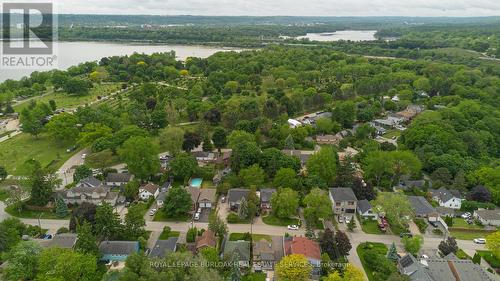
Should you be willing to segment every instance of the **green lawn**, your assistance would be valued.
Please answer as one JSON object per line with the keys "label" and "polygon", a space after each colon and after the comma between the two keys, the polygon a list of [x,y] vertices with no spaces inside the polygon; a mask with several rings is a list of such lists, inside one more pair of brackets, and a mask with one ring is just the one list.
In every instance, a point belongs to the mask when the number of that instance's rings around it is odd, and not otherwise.
{"label": "green lawn", "polygon": [[161,240],[166,240],[171,237],[179,237],[180,233],[179,231],[172,231],[168,232],[162,231],[162,233],[160,235],[158,239]]}
{"label": "green lawn", "polygon": [[33,219],[38,219],[39,217],[42,219],[55,219],[66,220],[70,218],[70,215],[65,216],[67,217],[62,218],[58,217],[54,212],[48,211],[34,211],[23,209],[19,213],[17,209],[14,205],[10,205],[5,208],[5,212],[11,215],[12,216],[20,218]]}
{"label": "green lawn", "polygon": [[376,220],[366,219],[362,219],[361,221],[361,225],[362,231],[368,234],[384,234],[380,229],[378,226],[378,222]]}
{"label": "green lawn", "polygon": [[[91,102],[96,101],[98,96],[105,96],[111,93],[115,92],[121,88],[120,82],[115,84],[110,84],[100,85],[94,84],[94,87],[90,90],[88,95],[79,96],[77,95],[69,95],[63,92],[51,93],[38,97],[36,97],[32,100],[39,102],[43,102],[47,103],[51,100],[55,100],[57,108],[75,108],[81,105],[82,106],[86,104]],[[17,113],[18,112],[27,107],[32,101],[27,101],[13,107]]]}
{"label": "green lawn", "polygon": [[401,135],[401,131],[397,130],[390,130],[386,132],[383,136],[385,138],[392,139],[394,137],[399,137]]}
{"label": "green lawn", "polygon": [[280,226],[297,225],[299,224],[299,220],[295,218],[289,218],[285,219],[279,218],[275,216],[272,214],[269,215],[262,218],[262,219],[264,223],[269,225]]}
{"label": "green lawn", "polygon": [[4,201],[4,202],[9,198],[10,194],[8,190],[6,189],[0,189],[0,201]]}
{"label": "green lawn", "polygon": [[458,249],[457,253],[456,251],[456,256],[460,259],[468,259],[472,260],[472,257],[471,257],[461,249]]}
{"label": "green lawn", "polygon": [[492,253],[491,251],[479,250],[476,252],[485,260],[494,268],[500,268],[500,260],[496,258],[495,257]]}
{"label": "green lawn", "polygon": [[462,218],[453,218],[453,223],[452,227],[462,228],[477,229],[481,229],[485,227],[472,223],[474,224],[469,224]]}
{"label": "green lawn", "polygon": [[492,230],[472,229],[463,229],[457,228],[451,227],[453,228],[449,228],[450,234],[452,236],[460,240],[472,240],[476,238],[483,238],[492,233],[496,231]]}
{"label": "green lawn", "polygon": [[[363,257],[366,250],[370,249],[374,249],[382,255],[386,256],[388,249],[386,245],[382,243],[370,242],[364,242],[366,243],[362,243],[357,247],[356,251],[360,259],[367,276],[370,281],[374,280],[373,273],[368,267],[366,264],[366,262]],[[368,245],[368,248],[364,247]]]}
{"label": "green lawn", "polygon": [[22,175],[26,172],[23,169],[23,165],[27,160],[34,159],[40,162],[42,166],[57,169],[76,152],[67,153],[66,150],[70,145],[66,146],[59,146],[45,134],[43,134],[36,138],[28,134],[22,133],[0,144],[0,166],[4,166],[7,170],[9,174],[16,175]]}
{"label": "green lawn", "polygon": [[167,216],[164,211],[160,210],[158,210],[153,219],[153,221],[173,222],[186,222],[190,220],[191,220],[191,216],[187,214],[183,216],[174,218],[170,217]]}
{"label": "green lawn", "polygon": [[[246,233],[231,233],[229,237],[229,241],[248,240],[245,236],[246,236]],[[252,236],[252,240],[255,242],[259,241],[263,239],[269,241],[273,240],[272,239],[271,236],[267,235],[257,234],[253,234]]]}
{"label": "green lawn", "polygon": [[242,277],[242,281],[265,281],[266,279],[266,274],[264,273],[251,273]]}

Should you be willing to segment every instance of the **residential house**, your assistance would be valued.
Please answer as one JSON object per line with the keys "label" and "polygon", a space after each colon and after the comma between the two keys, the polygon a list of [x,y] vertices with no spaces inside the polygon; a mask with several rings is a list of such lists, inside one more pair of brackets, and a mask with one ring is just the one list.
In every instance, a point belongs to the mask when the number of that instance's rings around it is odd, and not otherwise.
{"label": "residential house", "polygon": [[201,236],[197,236],[196,239],[195,243],[196,247],[196,252],[198,252],[205,248],[211,247],[214,248],[217,246],[217,242],[215,234],[210,230],[205,230]]}
{"label": "residential house", "polygon": [[200,193],[200,189],[196,187],[191,186],[187,186],[186,189],[190,195],[191,196],[192,206],[192,210],[195,211],[197,207],[198,200]]}
{"label": "residential house", "polygon": [[358,213],[362,218],[367,219],[377,220],[378,218],[378,214],[374,212],[373,213],[372,207],[369,201],[365,199],[357,202],[357,209]]}
{"label": "residential house", "polygon": [[101,259],[103,261],[108,261],[115,262],[113,261],[124,262],[129,255],[139,252],[139,241],[102,241],[99,246],[99,250],[102,256]]}
{"label": "residential house", "polygon": [[116,187],[121,187],[125,185],[134,179],[134,175],[133,175],[126,173],[109,173],[106,178],[106,184],[107,186]]}
{"label": "residential house", "polygon": [[468,259],[460,260],[452,253],[443,258],[434,258],[417,260],[413,255],[407,254],[398,260],[398,269],[401,274],[408,276],[411,281],[446,281],[450,280],[465,281],[492,281],[497,280],[496,278],[480,266]]}
{"label": "residential house", "polygon": [[476,218],[484,225],[489,225],[493,226],[500,227],[500,209],[490,210],[483,209],[479,210],[475,210],[473,216]]}
{"label": "residential house", "polygon": [[102,184],[94,187],[83,185],[78,185],[70,189],[57,192],[57,196],[60,196],[66,204],[75,204],[90,203],[95,205],[99,205],[103,202],[107,202],[113,206],[116,205],[119,194],[118,192],[111,192],[109,187]]}
{"label": "residential house", "polygon": [[355,149],[351,147],[348,147],[343,150],[345,151],[339,152],[338,153],[339,161],[344,161],[347,156],[352,157],[356,156],[356,155],[360,152]]}
{"label": "residential house", "polygon": [[306,166],[305,165],[310,157],[316,153],[317,151],[296,150],[294,150],[284,149],[286,150],[282,150],[282,151],[285,155],[298,157],[300,161],[302,166]]}
{"label": "residential house", "polygon": [[201,189],[199,194],[198,201],[198,206],[201,208],[213,208],[215,205],[217,198],[216,193],[216,189],[204,188],[205,189]]}
{"label": "residential house", "polygon": [[217,159],[215,153],[211,152],[201,151],[197,151],[190,153],[195,157],[199,164],[205,164],[212,163],[216,162]]}
{"label": "residential house", "polygon": [[292,128],[297,128],[303,125],[300,121],[293,119],[288,119],[288,123],[291,129]]}
{"label": "residential house", "polygon": [[426,188],[426,186],[431,187],[432,187],[432,183],[431,181],[427,181],[424,179],[415,180],[411,180],[409,176],[407,175],[403,175],[405,176],[402,176],[398,186],[394,187],[394,189],[407,190],[411,190],[409,189],[416,188],[422,190]]}
{"label": "residential house", "polygon": [[452,208],[437,206],[435,209],[437,213],[440,217],[455,217],[455,209],[452,209]]}
{"label": "residential house", "polygon": [[76,243],[77,239],[77,234],[71,233],[63,233],[61,234],[57,234],[48,242],[47,247],[54,247],[66,249],[73,249]]}
{"label": "residential house", "polygon": [[260,195],[261,209],[268,210],[272,209],[271,208],[271,200],[272,194],[276,192],[276,189],[268,188],[266,189],[264,189],[260,190]]}
{"label": "residential house", "polygon": [[327,145],[338,145],[343,138],[341,135],[337,134],[335,135],[317,135],[316,137],[316,141],[318,144]]}
{"label": "residential house", "polygon": [[332,203],[334,213],[338,215],[342,215],[346,213],[351,214],[355,214],[357,207],[357,199],[352,189],[350,188],[344,188],[341,187],[337,188],[330,188],[329,193],[330,199]]}
{"label": "residential house", "polygon": [[393,115],[402,118],[406,121],[410,121],[424,110],[422,106],[416,105],[410,105],[404,110],[396,113]]}
{"label": "residential house", "polygon": [[438,216],[437,212],[436,211],[432,205],[422,196],[407,196],[414,211],[416,216],[419,217],[431,217]]}
{"label": "residential house", "polygon": [[142,185],[139,189],[139,198],[142,200],[146,201],[150,199],[151,198],[157,198],[160,192],[160,187],[157,185],[152,183],[148,183],[144,185]]}
{"label": "residential house", "polygon": [[286,255],[299,254],[305,256],[310,264],[313,266],[312,275],[314,279],[319,279],[321,272],[321,250],[318,242],[309,239],[304,237],[283,237],[284,253]]}
{"label": "residential house", "polygon": [[167,191],[161,191],[158,195],[158,197],[156,199],[156,204],[158,208],[162,208],[164,206],[165,200],[167,193]]}
{"label": "residential house", "polygon": [[249,189],[237,188],[233,189],[230,189],[228,192],[227,198],[229,205],[232,210],[238,209],[242,198],[248,199]]}
{"label": "residential house", "polygon": [[270,241],[263,239],[254,243],[253,246],[253,265],[254,271],[258,272],[263,271],[273,270],[275,264],[283,258],[284,254],[283,242],[283,238],[279,236],[273,236]]}
{"label": "residential house", "polygon": [[230,160],[232,153],[232,149],[226,149],[221,152],[222,153],[217,153],[217,163],[220,164],[224,164],[225,167],[229,167],[230,165]]}
{"label": "residential house", "polygon": [[166,240],[157,240],[157,241],[154,246],[151,250],[149,254],[149,257],[160,258],[164,258],[168,253],[175,252],[177,248],[177,245],[178,237],[171,237]]}
{"label": "residential house", "polygon": [[94,188],[103,185],[103,183],[99,180],[92,176],[89,176],[89,177],[82,179],[76,184],[76,187],[83,187]]}
{"label": "residential house", "polygon": [[462,201],[464,200],[458,190],[449,190],[443,187],[436,190],[431,191],[433,200],[437,201],[441,207],[445,207],[455,209],[460,209]]}
{"label": "residential house", "polygon": [[250,242],[241,240],[237,241],[232,241],[226,240],[225,244],[224,245],[223,256],[225,260],[231,261],[235,253],[236,254],[237,254],[240,267],[249,267],[250,265],[250,260],[251,256],[250,251]]}

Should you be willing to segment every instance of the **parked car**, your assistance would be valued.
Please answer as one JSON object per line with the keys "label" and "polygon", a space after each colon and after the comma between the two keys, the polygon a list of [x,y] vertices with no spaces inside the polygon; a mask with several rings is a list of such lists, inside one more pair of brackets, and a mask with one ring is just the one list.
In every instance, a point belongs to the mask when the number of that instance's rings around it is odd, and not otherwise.
{"label": "parked car", "polygon": [[409,232],[403,232],[399,234],[401,235],[400,236],[401,238],[406,237],[412,238],[413,236],[414,235]]}
{"label": "parked car", "polygon": [[87,155],[87,153],[86,155],[85,153],[81,155],[81,159],[85,159]]}
{"label": "parked car", "polygon": [[429,256],[428,256],[424,254],[419,257],[422,259],[429,259]]}
{"label": "parked car", "polygon": [[471,213],[467,212],[461,215],[461,217],[465,219],[467,219],[471,217]]}
{"label": "parked car", "polygon": [[348,224],[350,223],[351,219],[351,217],[347,216],[345,218],[345,223]]}
{"label": "parked car", "polygon": [[197,213],[201,213],[202,210],[200,209],[202,208],[198,208]]}
{"label": "parked car", "polygon": [[149,214],[150,216],[154,216],[156,214],[157,210],[158,209],[155,208],[151,209]]}
{"label": "parked car", "polygon": [[200,218],[200,213],[195,213],[194,218],[194,220],[198,221]]}
{"label": "parked car", "polygon": [[486,243],[486,239],[482,238],[477,238],[473,239],[473,242],[477,244],[484,244]]}
{"label": "parked car", "polygon": [[430,224],[435,228],[439,227],[438,226],[436,222],[434,221],[429,221]]}
{"label": "parked car", "polygon": [[223,203],[225,203],[226,199],[226,197],[224,196],[222,196],[221,201]]}
{"label": "parked car", "polygon": [[287,228],[289,230],[297,230],[300,228],[296,225],[288,225]]}

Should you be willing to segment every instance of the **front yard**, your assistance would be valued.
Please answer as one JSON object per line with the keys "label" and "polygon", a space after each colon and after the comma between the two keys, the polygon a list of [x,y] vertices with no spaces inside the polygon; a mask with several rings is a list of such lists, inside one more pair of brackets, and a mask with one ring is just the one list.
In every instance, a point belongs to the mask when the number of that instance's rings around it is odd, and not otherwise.
{"label": "front yard", "polygon": [[37,218],[46,219],[53,219],[66,220],[70,218],[70,216],[71,210],[68,210],[68,215],[62,218],[58,217],[55,212],[51,211],[38,211],[28,210],[24,208],[22,208],[20,212],[18,210],[15,205],[10,205],[5,208],[5,212],[11,215],[12,216],[20,218],[33,219],[39,219]]}
{"label": "front yard", "polygon": [[368,234],[384,234],[384,232],[382,232],[378,226],[378,224],[377,220],[365,219],[361,219],[361,225],[362,231]]}
{"label": "front yard", "polygon": [[276,226],[282,226],[295,225],[299,225],[299,219],[295,218],[284,218],[286,219],[280,218],[272,214],[269,215],[262,218],[262,219],[265,224]]}
{"label": "front yard", "polygon": [[184,215],[179,217],[168,217],[165,212],[160,209],[161,210],[158,210],[153,219],[153,221],[168,222],[186,222],[192,219],[191,215],[187,214]]}
{"label": "front yard", "polygon": [[364,258],[366,252],[370,250],[372,250],[376,251],[379,255],[384,256],[387,254],[388,249],[386,245],[382,243],[372,242],[365,242],[367,243],[362,243],[357,247],[356,251],[360,259],[367,276],[370,281],[375,280],[374,277],[374,272],[369,268],[368,263]]}
{"label": "front yard", "polygon": [[451,227],[453,228],[449,228],[450,234],[452,236],[460,240],[472,240],[476,238],[483,238],[492,233],[496,231],[492,230],[473,229],[457,228]]}
{"label": "front yard", "polygon": [[[231,233],[229,237],[230,242],[231,241],[235,241],[244,240],[249,241],[249,233]],[[257,234],[251,234],[253,242],[255,242],[259,241],[263,239],[269,241],[270,241],[272,240],[271,236],[267,235]]]}

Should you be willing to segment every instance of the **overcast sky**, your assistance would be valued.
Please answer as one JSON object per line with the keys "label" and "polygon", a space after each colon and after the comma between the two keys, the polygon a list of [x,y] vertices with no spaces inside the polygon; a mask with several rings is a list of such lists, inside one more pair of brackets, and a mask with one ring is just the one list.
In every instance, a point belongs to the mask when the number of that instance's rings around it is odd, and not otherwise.
{"label": "overcast sky", "polygon": [[247,15],[260,16],[281,15],[304,16],[490,16],[495,15],[500,16],[500,0],[56,0],[51,0],[58,3],[58,13],[66,13],[117,14],[183,15]]}

